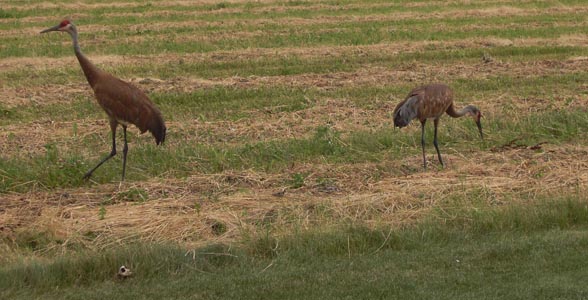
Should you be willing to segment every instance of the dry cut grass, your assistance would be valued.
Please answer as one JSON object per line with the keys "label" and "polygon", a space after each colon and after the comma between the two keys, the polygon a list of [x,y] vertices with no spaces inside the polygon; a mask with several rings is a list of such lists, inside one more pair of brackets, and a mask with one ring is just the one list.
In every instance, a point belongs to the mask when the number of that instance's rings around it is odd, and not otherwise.
{"label": "dry cut grass", "polygon": [[[416,153],[403,161],[349,165],[301,165],[291,170],[291,174],[267,174],[250,171],[205,175],[196,175],[183,179],[170,179],[118,184],[110,184],[52,191],[32,191],[28,193],[4,195],[0,207],[0,220],[2,237],[17,243],[34,232],[43,234],[53,241],[46,250],[56,247],[65,250],[72,245],[82,245],[93,248],[104,248],[134,240],[165,242],[171,241],[188,246],[195,246],[213,242],[230,243],[261,234],[268,230],[279,235],[300,229],[327,228],[344,224],[367,224],[375,227],[383,225],[397,227],[407,225],[432,215],[432,211],[456,205],[466,210],[481,205],[508,205],[541,196],[565,193],[581,193],[587,190],[588,178],[588,163],[582,159],[588,152],[588,147],[580,146],[566,149],[546,144],[523,146],[512,142],[483,153],[459,153],[445,149],[446,169],[412,172],[410,168],[420,165],[420,155]],[[302,187],[293,187],[288,182],[292,174],[306,174]],[[377,170],[383,168],[405,170],[405,175],[392,176],[388,173]],[[435,169],[435,157],[429,154],[430,166]],[[460,217],[448,214],[442,218],[449,219]]]}

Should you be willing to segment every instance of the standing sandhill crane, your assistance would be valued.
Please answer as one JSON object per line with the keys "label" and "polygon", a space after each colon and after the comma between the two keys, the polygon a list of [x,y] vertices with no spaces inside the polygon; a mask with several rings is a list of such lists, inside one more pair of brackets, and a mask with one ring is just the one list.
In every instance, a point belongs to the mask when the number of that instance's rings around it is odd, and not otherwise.
{"label": "standing sandhill crane", "polygon": [[90,62],[83,54],[78,43],[78,35],[76,27],[73,23],[68,20],[64,20],[56,26],[41,31],[40,33],[44,33],[54,31],[60,31],[69,33],[72,37],[75,54],[80,64],[86,78],[93,90],[96,98],[99,104],[108,115],[112,136],[112,149],[109,155],[103,159],[93,168],[86,173],[83,178],[88,179],[96,169],[109,159],[116,155],[116,144],[115,140],[117,127],[120,123],[123,129],[124,139],[122,180],[124,182],[126,166],[126,160],[128,149],[126,132],[128,124],[134,124],[139,128],[141,133],[149,130],[154,137],[157,145],[164,143],[166,132],[166,126],[159,110],[142,91],[136,87],[113,76],[99,69]]}
{"label": "standing sandhill crane", "polygon": [[444,165],[438,146],[437,137],[437,132],[439,120],[444,112],[454,118],[458,118],[466,115],[472,117],[476,123],[481,137],[483,139],[482,127],[480,121],[482,115],[479,109],[471,104],[456,112],[453,102],[453,92],[446,84],[429,84],[413,89],[404,100],[397,105],[393,113],[394,125],[400,128],[407,126],[413,119],[418,118],[421,123],[421,140],[424,168],[426,171],[425,145],[424,132],[425,134],[425,124],[428,119],[434,119],[434,139],[433,143],[437,152],[439,161],[443,167]]}

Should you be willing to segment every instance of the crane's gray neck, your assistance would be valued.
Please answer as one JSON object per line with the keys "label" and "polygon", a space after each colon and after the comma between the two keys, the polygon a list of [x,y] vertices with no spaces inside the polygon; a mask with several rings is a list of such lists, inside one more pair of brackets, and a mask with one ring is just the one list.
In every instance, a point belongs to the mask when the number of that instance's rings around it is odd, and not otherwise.
{"label": "crane's gray neck", "polygon": [[451,116],[451,117],[458,118],[468,114],[472,115],[476,114],[478,110],[475,106],[471,105],[468,105],[461,109],[457,111],[456,112],[453,103],[447,110],[447,114]]}
{"label": "crane's gray neck", "polygon": [[78,41],[78,35],[77,30],[74,29],[74,30],[70,32],[71,37],[72,37],[74,49],[75,53],[78,54],[82,55],[80,47]]}
{"label": "crane's gray neck", "polygon": [[478,109],[474,106],[472,105],[468,105],[459,111],[460,116],[463,116],[467,114],[475,115]]}
{"label": "crane's gray neck", "polygon": [[75,54],[78,60],[86,78],[89,83],[93,88],[96,83],[98,76],[99,71],[86,57],[81,51],[78,40],[78,34],[76,28],[73,26],[71,31],[68,31],[72,37],[74,49]]}

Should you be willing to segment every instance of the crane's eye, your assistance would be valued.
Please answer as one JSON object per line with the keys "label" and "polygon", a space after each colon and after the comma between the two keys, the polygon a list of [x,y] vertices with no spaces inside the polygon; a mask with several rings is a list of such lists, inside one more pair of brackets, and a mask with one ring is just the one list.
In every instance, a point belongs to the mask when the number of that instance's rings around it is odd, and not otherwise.
{"label": "crane's eye", "polygon": [[67,20],[63,20],[60,24],[60,27],[64,27],[70,24],[71,23]]}

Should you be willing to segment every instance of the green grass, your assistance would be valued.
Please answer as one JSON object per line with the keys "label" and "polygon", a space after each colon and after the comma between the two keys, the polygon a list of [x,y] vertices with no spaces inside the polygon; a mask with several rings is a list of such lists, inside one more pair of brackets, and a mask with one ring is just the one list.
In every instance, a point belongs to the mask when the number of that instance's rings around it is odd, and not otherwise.
{"label": "green grass", "polygon": [[[126,299],[130,297],[151,298],[228,298],[251,299],[267,298],[301,299],[339,299],[348,297],[356,299],[392,298],[413,299],[493,299],[497,298],[522,299],[585,298],[588,290],[582,279],[587,275],[584,250],[588,245],[588,209],[584,197],[577,195],[566,198],[543,198],[532,203],[495,207],[462,199],[456,199],[439,205],[439,211],[423,222],[400,229],[369,229],[356,223],[336,230],[300,232],[284,237],[269,233],[264,237],[243,241],[237,245],[216,245],[190,250],[171,245],[132,244],[124,247],[96,252],[89,250],[77,255],[64,255],[51,259],[13,260],[0,268],[0,295],[13,299],[27,299],[31,297],[70,299]],[[113,278],[117,268],[123,264],[133,269],[135,276],[123,281]],[[448,218],[446,214],[457,214],[460,218]],[[455,209],[457,204],[467,206]]]}

